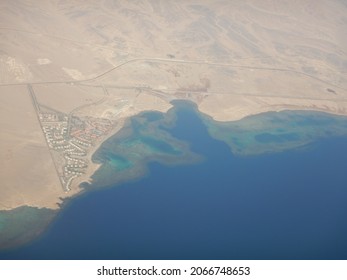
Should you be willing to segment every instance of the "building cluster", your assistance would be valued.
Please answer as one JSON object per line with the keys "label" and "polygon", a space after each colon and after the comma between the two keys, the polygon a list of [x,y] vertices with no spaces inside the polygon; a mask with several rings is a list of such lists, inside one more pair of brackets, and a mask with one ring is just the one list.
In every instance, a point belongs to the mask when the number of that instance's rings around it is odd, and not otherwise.
{"label": "building cluster", "polygon": [[112,124],[110,120],[106,119],[93,118],[89,117],[84,120],[77,117],[72,117],[71,122],[71,127],[70,136],[75,139],[75,142],[85,147],[90,147],[94,143],[96,139],[105,134],[112,128]]}
{"label": "building cluster", "polygon": [[69,191],[72,181],[76,178],[84,174],[88,166],[88,162],[86,158],[89,148],[93,146],[98,138],[107,134],[112,129],[112,124],[110,120],[104,119],[92,118],[90,117],[83,119],[73,116],[70,118],[66,115],[60,113],[50,112],[48,113],[40,113],[39,116],[44,134],[49,148],[59,153],[64,162],[58,172],[65,191]]}

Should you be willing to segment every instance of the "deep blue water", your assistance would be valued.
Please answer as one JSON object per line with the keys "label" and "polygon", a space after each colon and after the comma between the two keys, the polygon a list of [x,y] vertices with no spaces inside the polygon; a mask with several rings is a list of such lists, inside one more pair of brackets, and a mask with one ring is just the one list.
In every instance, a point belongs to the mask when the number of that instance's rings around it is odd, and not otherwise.
{"label": "deep blue water", "polygon": [[305,148],[276,153],[242,157],[233,155],[227,145],[210,137],[198,116],[191,110],[184,109],[178,111],[177,126],[170,130],[173,135],[191,143],[192,150],[207,157],[205,161],[195,165],[167,167],[154,162],[149,165],[150,173],[139,181],[88,193],[73,200],[59,215],[45,234],[35,242],[14,251],[0,254],[0,258],[21,259],[347,259],[347,137],[336,137],[318,141]]}

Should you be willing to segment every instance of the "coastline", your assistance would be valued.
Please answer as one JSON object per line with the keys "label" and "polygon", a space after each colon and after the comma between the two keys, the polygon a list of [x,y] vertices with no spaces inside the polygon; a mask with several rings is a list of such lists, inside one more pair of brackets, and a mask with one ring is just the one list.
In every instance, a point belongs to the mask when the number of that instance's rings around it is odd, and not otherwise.
{"label": "coastline", "polygon": [[[258,102],[254,102],[253,104],[246,104],[252,106],[245,106],[245,107],[235,104],[231,107],[224,106],[216,102],[211,104],[195,103],[199,112],[207,115],[215,121],[220,122],[238,121],[249,116],[270,112],[278,112],[288,110],[306,110],[316,112],[323,112],[338,116],[347,116],[347,101],[339,104],[333,100],[329,106],[325,105],[326,101],[313,104],[310,101],[310,106],[307,104],[303,105],[301,100],[301,104],[289,105],[290,104],[280,105],[262,105]],[[121,130],[128,119],[135,115],[151,110],[133,110],[125,113],[118,121],[114,128],[106,135],[100,138],[92,148],[87,152],[87,158],[89,165],[85,173],[81,176],[76,178],[72,183],[70,192],[60,194],[59,196],[51,199],[52,201],[44,206],[39,205],[39,203],[31,203],[19,205],[15,207],[4,207],[0,206],[0,211],[11,211],[23,206],[34,207],[40,209],[61,210],[59,200],[70,199],[80,194],[83,190],[81,186],[82,183],[90,183],[92,179],[92,175],[100,168],[101,164],[92,161],[92,156],[106,140],[113,136]],[[153,111],[158,111],[165,113],[173,106],[169,106],[164,108],[154,108]],[[214,109],[219,106],[220,110],[216,110]]]}
{"label": "coastline", "polygon": [[89,165],[84,175],[81,176],[77,178],[72,182],[71,189],[73,190],[77,189],[82,190],[80,186],[83,182],[90,183],[91,181],[91,176],[100,168],[101,164],[93,162],[92,159],[93,155],[100,147],[105,141],[120,131],[120,130],[123,126],[125,122],[125,120],[124,120],[119,123],[106,135],[97,141],[97,143],[88,151],[87,158]]}
{"label": "coastline", "polygon": [[[21,224],[20,220],[27,215],[34,212],[32,220],[39,225],[40,230],[38,231],[28,222],[28,228],[33,231],[28,238],[29,242],[32,239],[31,236],[36,236],[49,226],[50,222],[58,215],[68,208],[68,206],[76,197],[87,193],[88,189],[84,188],[82,184],[85,183],[93,183],[93,175],[102,165],[101,163],[97,163],[92,161],[93,156],[105,141],[118,133],[122,129],[129,119],[131,117],[144,112],[144,111],[133,112],[131,115],[119,119],[108,133],[100,137],[90,149],[87,153],[86,159],[88,160],[89,164],[85,173],[81,176],[75,179],[71,185],[71,191],[63,194],[65,196],[60,196],[60,202],[56,208],[44,207],[38,207],[30,205],[24,205],[4,211],[5,210],[0,210],[0,214],[4,217],[11,217],[15,224]],[[196,103],[189,102],[189,107],[193,109],[195,113],[201,117],[213,119],[213,118],[201,111]],[[223,141],[227,144],[231,144],[226,139],[218,137],[218,135],[209,133],[212,138]],[[331,112],[324,110],[309,110],[314,113],[323,112],[330,114],[332,118],[340,114],[332,114]],[[16,231],[17,227],[8,226],[5,222],[4,229],[8,232]],[[302,108],[298,108],[292,109],[284,108],[278,111],[306,111]],[[269,117],[260,116],[258,120],[257,116],[255,122]],[[18,244],[26,243],[26,240],[19,239]],[[221,124],[221,128],[224,132],[226,124]],[[343,122],[344,134],[346,134],[346,127]],[[338,122],[344,121],[347,119],[338,119]],[[267,108],[266,112],[274,111]],[[314,131],[308,130],[308,135]],[[236,126],[241,125],[242,128],[242,124],[235,123]],[[45,220],[45,223],[40,223],[41,220]],[[217,121],[217,128],[219,123],[223,121]],[[273,142],[269,141],[269,145],[271,146]],[[174,111],[170,111],[170,115],[173,116],[172,113]],[[214,125],[216,121],[212,121],[212,125]],[[233,127],[232,121],[229,121]],[[117,177],[120,174],[115,173]],[[5,234],[11,237],[11,234]],[[290,134],[290,130],[286,133]],[[254,140],[256,144],[258,140]],[[244,117],[251,116],[250,114]],[[148,109],[147,112],[151,112]],[[316,135],[314,132],[312,135]],[[240,121],[243,117],[239,119]],[[0,248],[2,247],[0,243]]]}
{"label": "coastline", "polygon": [[232,97],[226,102],[218,97],[212,97],[196,105],[200,112],[209,116],[214,120],[220,122],[238,121],[244,118],[262,113],[273,112],[279,112],[287,110],[297,111],[302,110],[321,112],[328,113],[334,115],[347,116],[347,99],[339,100],[341,101],[329,100],[291,99],[279,97],[275,99],[267,97],[260,97],[256,100],[248,98],[243,98],[235,97],[237,98]]}
{"label": "coastline", "polygon": [[[40,258],[52,256],[52,258],[65,258],[66,254],[62,246],[69,248],[71,253],[80,252],[80,256],[107,258],[119,254],[120,258],[130,249],[138,257],[145,256],[139,242],[148,248],[159,248],[159,254],[167,244],[174,244],[177,237],[186,238],[188,233],[189,243],[198,245],[186,251],[201,254],[200,248],[205,240],[211,240],[211,234],[216,234],[214,240],[220,240],[220,235],[224,238],[219,247],[221,252],[225,252],[225,245],[235,241],[229,237],[238,233],[242,239],[245,232],[255,232],[250,251],[259,252],[255,244],[262,244],[264,235],[270,243],[280,252],[284,252],[284,247],[278,248],[277,240],[273,243],[273,236],[281,235],[284,246],[290,239],[296,244],[302,240],[302,235],[310,241],[312,236],[312,227],[317,226],[317,232],[324,230],[334,236],[329,227],[331,221],[343,208],[328,207],[328,209],[337,209],[322,220],[322,214],[326,213],[326,209],[321,207],[328,200],[333,205],[343,205],[343,197],[340,192],[343,181],[338,174],[345,176],[344,170],[346,154],[340,152],[346,145],[346,118],[336,118],[331,115],[291,111],[256,116],[250,119],[251,125],[246,120],[232,124],[241,129],[258,130],[258,135],[275,132],[278,125],[284,129],[278,133],[285,135],[292,133],[291,126],[310,135],[313,131],[307,128],[313,127],[319,132],[325,127],[328,128],[337,121],[345,132],[344,136],[339,140],[332,135],[325,141],[319,141],[308,149],[292,150],[278,154],[268,154],[258,157],[234,157],[223,143],[214,140],[201,122],[204,121],[191,104],[178,103],[176,108],[169,112],[172,117],[176,116],[176,123],[167,129],[179,139],[185,139],[198,154],[202,154],[207,160],[200,165],[177,166],[173,168],[160,164],[153,165],[148,177],[141,178],[139,182],[127,183],[119,187],[117,183],[108,189],[86,191],[76,198],[68,199],[52,222],[52,227],[37,240],[39,247],[35,243],[12,253],[20,258],[26,252],[35,252],[26,256]],[[118,146],[121,142],[116,140],[129,140],[132,134],[130,130],[123,138],[116,135],[114,140],[100,150],[101,157],[94,157],[97,162],[110,153],[117,155],[117,150],[112,150],[112,145]],[[234,212],[234,220],[240,223],[241,231],[235,231],[234,224],[230,225],[230,234],[225,234],[225,222]],[[307,234],[293,235],[288,229],[288,222],[301,229],[303,224]],[[278,225],[278,214],[271,211],[283,205],[284,209],[278,208],[283,215],[280,233]],[[132,127],[137,127],[137,120],[144,120],[142,128],[147,128],[146,116],[141,116],[131,122]],[[149,230],[141,231],[144,223],[135,223],[133,228],[127,221],[145,220]],[[113,250],[114,255],[105,254],[111,246],[118,249],[118,244],[124,246],[125,250]],[[333,157],[336,161],[336,169],[329,168],[331,155],[339,155],[343,157]],[[206,239],[198,243],[194,243],[199,232],[205,232]],[[300,211],[292,211],[293,199],[300,205]],[[326,240],[324,235],[311,249],[314,255],[318,244]],[[91,244],[96,240],[101,241],[91,250],[83,244]],[[212,217],[210,224],[201,223],[201,217]],[[151,242],[162,239],[157,237],[166,236],[165,241],[153,246]],[[258,237],[262,233],[264,222],[270,232]],[[264,141],[271,146],[282,143],[270,140]],[[206,255],[211,257],[216,248],[214,245]],[[308,214],[316,223],[307,225]],[[108,221],[117,221],[117,225],[111,228]],[[228,252],[233,253],[237,239]],[[256,123],[265,124],[263,131],[263,126],[251,126]],[[99,186],[98,175],[93,182]],[[343,225],[343,214],[338,221]],[[227,128],[227,124],[222,124],[220,129]],[[106,169],[105,177],[112,170]],[[252,217],[252,223],[244,220]],[[247,223],[250,229],[242,227]],[[188,242],[182,244],[182,251]],[[164,230],[168,225],[172,225],[168,230]],[[288,245],[289,253],[293,246]],[[160,123],[166,119],[158,118]],[[243,218],[237,219],[241,212]],[[169,254],[176,251],[168,249]],[[299,116],[294,119],[287,116]],[[323,172],[328,168],[330,173]],[[312,211],[312,207],[320,212]],[[42,255],[35,255],[40,251]],[[310,170],[304,168],[310,166]]]}

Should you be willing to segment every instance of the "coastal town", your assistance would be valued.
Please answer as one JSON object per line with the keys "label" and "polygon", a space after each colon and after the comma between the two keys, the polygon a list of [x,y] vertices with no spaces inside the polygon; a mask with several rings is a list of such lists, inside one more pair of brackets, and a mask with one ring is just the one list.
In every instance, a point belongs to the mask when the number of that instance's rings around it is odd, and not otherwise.
{"label": "coastal town", "polygon": [[99,138],[106,135],[112,128],[112,122],[107,119],[96,118],[90,117],[80,118],[76,116],[69,116],[59,112],[46,110],[41,110],[39,113],[39,118],[45,137],[48,146],[51,152],[60,181],[65,192],[71,191],[70,185],[74,179],[84,174],[89,164],[87,157],[88,152],[95,144]]}

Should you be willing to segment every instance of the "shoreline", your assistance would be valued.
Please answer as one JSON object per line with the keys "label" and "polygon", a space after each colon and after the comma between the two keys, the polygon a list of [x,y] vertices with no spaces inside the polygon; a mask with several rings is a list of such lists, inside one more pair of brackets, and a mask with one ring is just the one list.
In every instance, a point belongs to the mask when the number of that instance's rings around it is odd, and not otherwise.
{"label": "shoreline", "polygon": [[78,195],[84,189],[80,187],[82,183],[90,183],[92,180],[92,175],[100,168],[102,164],[98,163],[93,163],[92,158],[94,154],[101,146],[108,139],[116,134],[123,128],[126,121],[126,119],[122,119],[108,134],[98,140],[96,144],[94,145],[90,151],[88,151],[87,158],[89,165],[84,175],[81,176],[77,178],[72,182],[71,186],[71,190],[76,190],[77,188],[78,192],[77,193],[73,195],[68,197],[69,198],[73,197],[74,195]]}
{"label": "shoreline", "polygon": [[[100,233],[101,238],[104,238],[103,232],[109,228],[107,221],[113,218],[116,212],[125,226],[120,227],[126,230],[119,236],[124,236],[129,229],[126,227],[127,219],[122,219],[124,206],[128,209],[136,209],[133,211],[135,219],[141,209],[149,209],[147,217],[155,222],[152,224],[160,226],[161,213],[153,220],[153,209],[147,206],[152,204],[159,209],[167,204],[164,199],[169,199],[170,209],[168,213],[177,218],[179,228],[183,229],[180,232],[185,233],[184,226],[187,223],[180,223],[180,218],[177,214],[177,206],[182,202],[182,198],[191,198],[200,204],[196,204],[186,209],[198,217],[201,209],[206,209],[206,202],[211,197],[210,192],[217,203],[221,201],[224,203],[225,207],[208,207],[205,213],[212,213],[211,209],[220,209],[215,217],[219,217],[224,213],[228,218],[228,213],[224,212],[227,206],[230,205],[230,199],[223,199],[228,195],[235,198],[235,192],[234,188],[230,188],[230,182],[237,183],[233,185],[240,191],[240,197],[245,197],[245,190],[252,190],[246,193],[252,196],[257,200],[258,196],[259,186],[265,186],[265,192],[269,191],[267,183],[274,167],[278,176],[270,181],[273,186],[271,189],[274,195],[282,194],[282,190],[278,190],[278,182],[280,182],[283,174],[289,178],[288,184],[282,187],[284,191],[288,191],[288,196],[293,195],[290,178],[293,173],[291,167],[295,166],[295,171],[301,171],[294,174],[305,174],[305,182],[311,180],[314,173],[303,171],[303,167],[307,166],[307,162],[314,164],[316,162],[326,162],[325,166],[329,166],[329,160],[317,161],[317,158],[325,158],[329,159],[331,155],[340,155],[341,147],[346,146],[347,129],[345,118],[336,118],[330,115],[326,115],[327,119],[323,118],[323,122],[318,121],[319,125],[315,127],[316,124],[315,119],[320,120],[320,114],[315,112],[307,114],[308,118],[306,118],[306,111],[291,111],[283,112],[284,116],[280,117],[274,113],[259,115],[252,119],[252,122],[257,122],[262,119],[268,119],[267,125],[271,125],[274,119],[279,120],[279,126],[284,128],[283,133],[288,133],[288,129],[294,124],[294,128],[301,128],[310,135],[310,130],[306,130],[309,125],[313,125],[318,132],[325,127],[329,129],[331,123],[338,122],[345,132],[342,141],[335,139],[334,135],[330,138],[321,141],[317,138],[318,147],[316,144],[308,149],[297,151],[290,150],[279,156],[269,154],[264,157],[250,158],[231,157],[231,153],[224,144],[212,139],[211,134],[206,134],[206,129],[201,126],[201,116],[197,114],[195,108],[183,102],[182,106],[178,106],[171,110],[169,120],[176,115],[177,119],[176,126],[168,128],[170,132],[176,131],[176,139],[188,139],[188,143],[191,143],[191,147],[197,147],[196,152],[208,159],[202,166],[198,166],[190,165],[186,166],[170,167],[165,165],[159,164],[154,167],[146,178],[142,178],[138,181],[126,183],[122,186],[117,185],[113,185],[108,189],[87,189],[77,197],[71,199],[67,199],[49,227],[36,239],[42,244],[43,252],[47,246],[40,241],[48,240],[47,245],[52,244],[56,238],[62,234],[68,233],[67,238],[63,237],[60,243],[63,245],[69,242],[71,247],[75,241],[81,234],[78,230],[80,227],[86,235],[91,240]],[[318,189],[322,195],[316,205],[320,209],[321,201],[324,201],[324,196],[329,190],[330,186],[327,187],[326,182],[335,182],[339,183],[341,181],[332,181],[336,173],[332,170],[329,176],[321,172],[323,179],[316,179],[322,187]],[[118,147],[118,133],[115,137],[99,150],[105,157],[108,156],[108,151],[117,155],[117,150],[112,150],[112,145]],[[249,180],[243,180],[251,170],[255,175],[255,179]],[[312,191],[316,190],[316,186],[308,186],[308,188],[304,188],[308,196]],[[141,225],[134,228],[133,232],[140,232],[137,236],[141,241]],[[187,131],[187,126],[188,122],[193,127],[200,127],[195,131]],[[196,198],[196,193],[202,190],[205,199]],[[120,229],[116,229],[108,235],[110,241]],[[271,126],[264,130],[260,127],[260,133],[273,131]],[[211,175],[222,175],[215,178],[222,178],[217,182],[213,179],[209,179]],[[35,250],[34,240],[30,240],[26,243]],[[259,205],[261,209],[263,203],[268,197],[267,192]],[[97,228],[94,221],[99,221],[102,216],[105,223],[99,223]],[[294,194],[301,190],[302,186],[300,184],[294,184],[297,189]],[[288,213],[292,213],[291,208],[291,203],[287,201],[288,206]],[[311,213],[307,207],[307,203],[302,202],[303,209],[305,209]],[[286,114],[299,117],[293,119],[285,117]],[[143,122],[144,131],[147,131],[147,121]],[[96,187],[100,186],[97,181],[99,177],[99,174],[95,177]],[[303,120],[303,124],[291,122],[294,120]],[[96,162],[103,162],[101,157],[95,157]],[[158,118],[158,126],[166,120]],[[196,234],[196,230],[192,227],[192,239]],[[221,230],[224,230],[223,223],[223,219],[220,219]],[[302,166],[297,166],[297,159],[304,159],[300,161]],[[332,184],[336,187],[335,191],[339,189],[339,184]],[[229,166],[234,166],[233,170],[231,175]],[[217,186],[219,196],[215,197],[216,189]],[[170,204],[174,197],[176,205]],[[43,216],[44,211],[38,211],[39,215]],[[135,133],[135,138],[131,137],[127,139],[139,139]],[[252,126],[245,126],[245,128],[252,130]],[[325,148],[321,149],[320,143],[323,143]],[[321,165],[319,163],[318,168],[314,168],[311,170],[318,170]],[[343,169],[339,169],[340,174],[344,174]],[[180,180],[170,180],[172,176]],[[192,175],[193,180],[185,180]],[[150,231],[147,237],[154,236]],[[260,184],[258,178],[264,178]],[[75,222],[70,221],[72,216],[74,217]],[[286,223],[284,223],[284,232],[286,232]],[[343,146],[334,145],[342,142]],[[338,160],[337,162],[343,165],[343,161]],[[257,213],[252,217],[257,220]],[[58,251],[62,245],[57,244]],[[111,173],[107,172],[103,174],[106,176]],[[100,253],[105,250],[100,247]],[[330,153],[333,146],[334,153]],[[282,197],[283,201],[286,201],[286,197]],[[252,199],[249,199],[250,205],[252,204]],[[278,217],[274,215],[274,222]],[[111,175],[118,176],[116,172]],[[147,115],[142,118],[147,120]],[[129,183],[131,188],[126,188]],[[24,207],[23,212],[28,212]],[[309,158],[312,161],[304,161]],[[223,242],[221,242],[221,248],[223,248]],[[71,230],[68,229],[73,223]],[[267,172],[265,177],[263,171]],[[275,199],[274,206],[277,206]],[[310,124],[306,124],[307,119]],[[263,168],[259,170],[259,165]],[[194,182],[191,187],[190,182]],[[144,201],[143,205],[138,205]],[[326,157],[319,156],[324,154]],[[210,174],[209,170],[214,172]],[[239,179],[234,182],[235,178]],[[130,131],[128,135],[132,135]],[[133,149],[129,149],[127,153]],[[204,174],[203,178],[200,174]],[[237,177],[240,173],[241,177]],[[185,199],[184,201],[192,201]],[[308,238],[312,235],[308,234]],[[269,145],[272,145],[270,140]]]}
{"label": "shoreline", "polygon": [[[89,163],[89,165],[85,173],[81,176],[76,178],[71,185],[71,191],[65,193],[59,197],[61,203],[54,202],[55,207],[49,207],[43,206],[43,207],[27,204],[20,205],[16,207],[6,208],[5,209],[0,206],[0,212],[6,212],[15,210],[21,207],[31,207],[39,209],[46,209],[58,211],[62,209],[61,205],[64,203],[64,200],[69,200],[81,194],[84,190],[81,186],[82,183],[91,183],[93,174],[100,168],[102,164],[93,162],[92,158],[94,154],[106,140],[113,136],[121,130],[128,119],[138,114],[143,113],[150,110],[145,110],[143,111],[137,110],[137,112],[133,112],[122,118],[108,134],[100,138],[97,142],[88,152],[86,158]],[[343,116],[347,117],[347,112],[337,112],[329,108],[309,108],[305,106],[296,105],[288,106],[267,106],[255,108],[250,108],[242,112],[236,112],[233,114],[223,115],[222,118],[216,114],[211,114],[207,112],[206,108],[201,108],[200,104],[193,103],[197,109],[198,113],[206,115],[217,122],[227,122],[238,121],[248,117],[270,112],[293,111],[304,111],[321,112],[337,116]],[[162,113],[166,113],[171,107],[167,110],[152,110],[155,111],[159,111]]]}
{"label": "shoreline", "polygon": [[0,212],[4,211],[5,212],[12,211],[17,209],[21,207],[31,207],[39,209],[46,209],[58,211],[62,209],[60,205],[64,203],[64,200],[71,199],[76,196],[80,194],[84,190],[80,186],[82,183],[91,181],[91,176],[98,170],[101,165],[93,162],[92,159],[93,154],[95,153],[106,140],[116,134],[120,130],[121,130],[125,123],[126,119],[122,119],[108,134],[100,138],[96,143],[87,153],[86,159],[89,161],[89,165],[86,171],[82,176],[78,177],[72,182],[71,187],[71,191],[67,192],[63,192],[57,199],[61,202],[52,201],[52,207],[47,207],[45,206],[41,207],[38,205],[25,204],[19,205],[15,207],[8,207],[0,205]]}
{"label": "shoreline", "polygon": [[320,100],[307,100],[279,98],[275,101],[273,99],[261,98],[255,101],[246,99],[239,102],[239,105],[237,102],[231,103],[232,105],[228,102],[226,104],[217,99],[212,100],[198,104],[196,105],[199,112],[211,117],[214,121],[221,122],[225,122],[238,121],[248,117],[270,112],[293,111],[308,111],[321,112],[341,116],[347,116],[347,99],[339,101],[331,100],[332,101]]}

